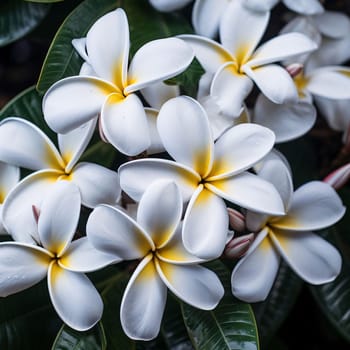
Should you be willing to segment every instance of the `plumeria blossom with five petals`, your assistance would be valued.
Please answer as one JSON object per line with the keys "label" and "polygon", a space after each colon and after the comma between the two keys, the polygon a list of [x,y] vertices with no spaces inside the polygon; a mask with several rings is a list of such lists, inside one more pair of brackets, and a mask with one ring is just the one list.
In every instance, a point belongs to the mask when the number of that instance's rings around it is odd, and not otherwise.
{"label": "plumeria blossom with five petals", "polygon": [[35,232],[36,223],[32,214],[32,205],[40,207],[41,202],[45,196],[47,191],[56,181],[65,180],[70,181],[77,185],[80,191],[83,205],[91,208],[101,203],[117,204],[121,191],[119,184],[119,177],[117,173],[103,166],[94,163],[78,161],[88,144],[95,128],[96,118],[80,127],[64,135],[58,134],[59,151],[50,139],[35,125],[21,118],[10,117],[3,120],[0,124],[0,161],[35,171],[20,181],[7,197],[3,207],[3,217],[9,227],[9,232],[14,239],[31,243],[34,238],[28,235],[22,236],[26,232],[31,231]]}
{"label": "plumeria blossom with five petals", "polygon": [[177,183],[180,188],[185,202],[189,201],[183,224],[183,238],[186,249],[193,254],[201,258],[210,259],[220,256],[226,243],[228,228],[228,215],[224,199],[244,207],[266,213],[282,215],[284,211],[282,202],[275,188],[268,182],[247,171],[270,151],[274,143],[274,134],[268,129],[258,125],[248,123],[234,126],[219,137],[215,143],[211,131],[208,118],[204,109],[199,103],[190,97],[180,96],[166,102],[160,110],[157,121],[158,132],[166,150],[176,161],[152,158],[136,160],[125,163],[119,169],[121,187],[132,199],[139,201],[146,188],[157,179],[168,179]]}
{"label": "plumeria blossom with five petals", "polygon": [[243,101],[251,91],[255,83],[264,95],[272,101],[279,104],[294,101],[298,98],[296,89],[291,77],[283,67],[273,63],[304,53],[310,52],[316,49],[317,45],[306,36],[300,33],[290,33],[278,36],[268,41],[256,48],[266,29],[269,19],[269,12],[258,12],[250,10],[243,6],[241,1],[234,1],[227,10],[220,24],[220,36],[221,44],[202,36],[194,35],[181,35],[180,37],[193,47],[196,57],[206,72],[212,75],[210,82],[210,96],[214,99],[223,113],[236,118],[240,113]]}
{"label": "plumeria blossom with five petals", "polygon": [[150,139],[145,111],[142,103],[136,92],[151,84],[165,80],[182,72],[187,68],[193,59],[193,49],[179,38],[168,38],[151,41],[140,48],[135,54],[129,65],[129,29],[128,22],[125,12],[120,8],[103,16],[93,24],[86,36],[86,50],[92,70],[96,75],[82,75],[65,78],[55,83],[46,93],[43,100],[43,108],[45,119],[50,127],[57,132],[65,133],[79,126],[100,114],[100,124],[105,139],[121,152],[127,155],[134,156],[146,150],[150,143]]}
{"label": "plumeria blossom with five petals", "polygon": [[[38,246],[20,242],[0,242],[0,296],[4,297],[26,289],[36,284],[47,276],[48,287],[51,301],[57,313],[64,322],[72,328],[81,331],[89,329],[95,325],[101,318],[103,309],[103,301],[92,283],[84,273],[97,270],[118,261],[115,256],[109,255],[96,250],[85,237],[72,242],[79,219],[81,203],[79,190],[73,183],[62,181],[55,184],[50,191],[39,209],[40,213],[37,224]],[[30,235],[30,230],[23,234]]]}
{"label": "plumeria blossom with five petals", "polygon": [[125,290],[120,309],[121,324],[126,334],[132,339],[145,340],[151,340],[158,335],[165,306],[168,289],[179,298],[189,304],[200,309],[209,310],[215,308],[224,293],[223,286],[215,273],[197,264],[205,262],[191,254],[183,247],[181,232],[182,200],[180,191],[174,182],[162,181],[155,181],[144,193],[139,203],[136,221],[123,211],[112,206],[102,205],[96,207],[89,217],[87,225],[87,236],[95,247],[108,254],[124,260],[141,259],[132,276]]}
{"label": "plumeria blossom with five petals", "polygon": [[340,254],[336,248],[318,235],[312,231],[323,229],[332,225],[341,219],[345,212],[341,199],[332,187],[322,181],[314,181],[304,184],[294,192],[290,171],[284,161],[275,158],[267,159],[260,168],[259,175],[265,179],[272,182],[279,191],[285,205],[286,215],[282,216],[273,216],[263,215],[249,210],[246,215],[246,224],[249,231],[257,232],[257,236],[246,254],[236,265],[231,275],[232,292],[235,296],[247,302],[254,302],[263,301],[268,295],[277,274],[281,257],[287,262],[297,275],[310,284],[322,284],[334,280],[340,272],[342,259]]}

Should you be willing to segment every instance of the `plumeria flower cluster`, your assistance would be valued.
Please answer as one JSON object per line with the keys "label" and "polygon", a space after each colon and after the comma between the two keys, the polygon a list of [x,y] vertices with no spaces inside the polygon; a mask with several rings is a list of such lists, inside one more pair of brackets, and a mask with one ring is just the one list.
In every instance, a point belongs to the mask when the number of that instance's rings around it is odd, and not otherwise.
{"label": "plumeria flower cluster", "polygon": [[[194,34],[186,34],[150,41],[142,46],[130,57],[129,23],[125,11],[119,7],[98,19],[83,38],[75,38],[72,44],[84,61],[79,74],[56,81],[44,95],[42,107],[45,121],[57,135],[57,145],[35,125],[17,116],[9,116],[0,123],[0,147],[1,217],[5,232],[10,235],[11,241],[0,243],[0,296],[6,296],[29,288],[47,276],[49,293],[54,308],[61,319],[75,330],[88,330],[102,318],[103,301],[86,273],[127,261],[133,268],[120,305],[120,317],[123,330],[133,340],[151,340],[158,336],[169,291],[186,303],[203,310],[212,310],[219,304],[226,291],[215,271],[201,265],[223,257],[238,260],[231,275],[232,295],[248,303],[266,300],[276,277],[281,258],[302,278],[310,284],[321,284],[334,280],[340,272],[342,259],[337,249],[314,232],[337,223],[344,216],[345,208],[335,189],[324,181],[310,181],[294,191],[291,169],[286,159],[274,150],[275,143],[288,141],[304,135],[315,124],[316,110],[312,104],[313,96],[350,101],[350,75],[348,67],[331,64],[307,70],[307,61],[318,49],[320,42],[296,30],[287,31],[260,44],[269,23],[271,9],[278,1],[197,1],[193,7]],[[95,132],[128,160],[112,169],[80,160],[88,147]],[[169,86],[166,81],[186,71],[196,57],[204,71],[195,96],[185,96],[179,86]],[[319,23],[318,17],[325,14],[319,1],[284,1],[285,6],[313,17],[312,23]],[[162,12],[176,10],[174,2],[152,0],[152,4]],[[82,206],[89,209],[85,232],[77,232]],[[261,92],[253,107],[246,102],[256,87]],[[19,168],[30,170],[30,174],[19,178]],[[187,6],[191,1],[177,1],[176,6]],[[137,209],[131,210],[125,199]]]}

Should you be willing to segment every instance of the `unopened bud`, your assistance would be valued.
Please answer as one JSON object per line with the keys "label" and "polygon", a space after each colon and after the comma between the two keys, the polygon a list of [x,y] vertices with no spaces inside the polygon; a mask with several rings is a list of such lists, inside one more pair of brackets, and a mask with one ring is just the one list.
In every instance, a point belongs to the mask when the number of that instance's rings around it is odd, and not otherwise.
{"label": "unopened bud", "polygon": [[347,164],[337,169],[325,177],[323,181],[327,183],[337,190],[344,186],[349,180],[350,178],[350,163]]}
{"label": "unopened bud", "polygon": [[298,63],[295,63],[288,65],[286,68],[287,71],[293,79],[295,77],[303,71],[303,64]]}
{"label": "unopened bud", "polygon": [[232,229],[236,232],[243,232],[246,230],[245,217],[242,213],[236,210],[231,208],[227,208],[229,217],[229,224]]}
{"label": "unopened bud", "polygon": [[227,244],[224,250],[223,256],[229,259],[236,259],[241,257],[246,254],[246,253],[254,239],[254,235],[255,234],[252,233],[245,235],[234,238]]}

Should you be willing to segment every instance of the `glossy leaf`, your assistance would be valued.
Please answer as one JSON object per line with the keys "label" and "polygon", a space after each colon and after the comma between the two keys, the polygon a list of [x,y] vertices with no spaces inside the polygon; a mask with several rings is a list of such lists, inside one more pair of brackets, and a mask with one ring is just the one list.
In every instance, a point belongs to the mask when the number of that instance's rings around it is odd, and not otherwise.
{"label": "glossy leaf", "polygon": [[256,324],[252,309],[249,304],[237,300],[231,295],[230,289],[229,272],[221,263],[217,262],[214,264],[210,264],[210,268],[216,272],[223,283],[226,293],[224,297],[216,308],[211,311],[203,311],[183,303],[182,306],[182,311],[186,327],[195,349],[222,350],[228,349],[233,350],[259,349],[259,343]]}
{"label": "glossy leaf", "polygon": [[267,299],[264,302],[256,303],[252,305],[255,315],[261,341],[262,344],[267,344],[276,333],[288,316],[296,302],[303,286],[303,282],[289,267],[284,261],[282,261],[276,279]]}
{"label": "glossy leaf", "polygon": [[51,350],[72,350],[70,349],[79,350],[106,350],[106,341],[104,335],[104,331],[102,326],[99,322],[93,329],[84,332],[80,332],[72,329],[65,325],[62,326],[56,338]]}
{"label": "glossy leaf", "polygon": [[24,36],[40,24],[41,22],[47,14],[50,8],[50,4],[38,4],[26,2],[22,0],[2,0],[0,6],[0,46],[4,46]]}

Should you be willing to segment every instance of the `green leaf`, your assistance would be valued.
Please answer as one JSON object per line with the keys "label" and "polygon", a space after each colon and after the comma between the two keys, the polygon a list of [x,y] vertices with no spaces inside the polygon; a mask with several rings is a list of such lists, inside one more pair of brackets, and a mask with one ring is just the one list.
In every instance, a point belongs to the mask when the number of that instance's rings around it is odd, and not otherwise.
{"label": "green leaf", "polygon": [[[53,83],[65,77],[78,74],[82,63],[82,61],[71,44],[72,39],[86,36],[87,32],[96,20],[103,15],[119,6],[125,10],[128,18],[129,23],[131,43],[130,50],[131,56],[143,45],[149,41],[184,33],[193,33],[192,27],[189,24],[188,20],[179,14],[162,14],[153,9],[146,0],[101,0],[97,2],[94,0],[85,0],[68,16],[57,32],[45,59],[36,89],[43,94]],[[189,77],[187,81],[192,81]]]}
{"label": "green leaf", "polygon": [[[343,259],[342,270],[336,279],[332,282],[317,286],[309,286],[313,296],[319,307],[322,310],[326,317],[343,338],[350,343],[350,245],[346,235],[348,235],[348,225],[347,230],[339,235],[335,228],[323,231],[326,239],[340,249]],[[342,239],[344,235],[346,239]]]}
{"label": "green leaf", "polygon": [[40,4],[28,3],[22,0],[1,0],[0,9],[0,46],[4,46],[24,36],[40,24],[40,23],[47,14],[51,6],[47,4]]}
{"label": "green leaf", "polygon": [[230,280],[228,271],[221,263],[217,262],[209,265],[218,275],[223,283],[226,293],[224,297],[216,308],[210,311],[203,311],[183,303],[182,308],[183,315],[187,329],[195,349],[206,350],[222,350],[226,349],[243,350],[247,349],[251,350],[255,349],[259,349],[259,344],[256,324],[253,312],[249,304],[236,300],[231,293]]}
{"label": "green leaf", "polygon": [[24,0],[28,2],[39,3],[53,3],[65,1],[63,0]]}
{"label": "green leaf", "polygon": [[304,283],[289,267],[283,260],[280,265],[279,270],[272,288],[267,299],[263,302],[252,304],[254,311],[262,344],[268,344],[270,340],[276,333],[288,316],[296,302]]}
{"label": "green leaf", "polygon": [[5,105],[0,111],[0,120],[9,117],[16,117],[23,118],[35,124],[47,135],[55,142],[57,141],[55,133],[49,128],[44,119],[42,111],[42,98],[37,92],[34,86],[25,90],[16,96]]}
{"label": "green leaf", "polygon": [[102,325],[99,323],[89,331],[80,332],[72,329],[66,325],[63,325],[58,333],[54,343],[51,349],[52,350],[106,350],[106,342],[104,336],[104,331]]}

